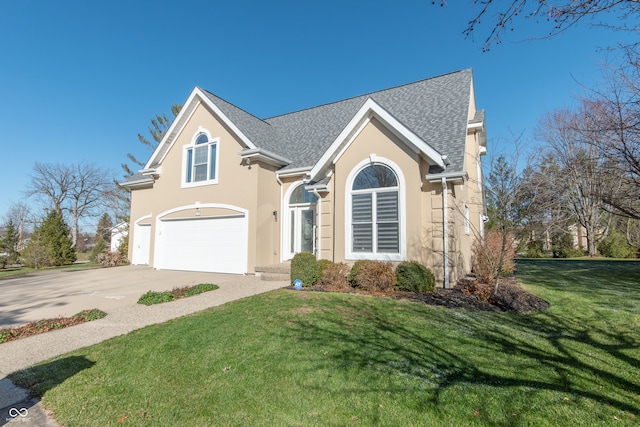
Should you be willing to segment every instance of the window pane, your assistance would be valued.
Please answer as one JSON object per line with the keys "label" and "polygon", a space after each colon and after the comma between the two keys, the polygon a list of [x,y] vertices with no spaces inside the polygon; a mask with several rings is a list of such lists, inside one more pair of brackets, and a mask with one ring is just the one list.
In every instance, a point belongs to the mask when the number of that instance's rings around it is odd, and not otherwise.
{"label": "window pane", "polygon": [[386,222],[398,222],[398,194],[397,190],[392,192],[377,193],[377,223]]}
{"label": "window pane", "polygon": [[206,166],[208,154],[208,146],[203,146],[205,147],[199,147],[195,148],[195,163],[196,165],[205,164]]}
{"label": "window pane", "polygon": [[352,220],[355,224],[355,222],[372,222],[372,194],[356,194],[352,196]]}
{"label": "window pane", "polygon": [[353,252],[372,252],[372,224],[353,224],[353,234],[352,238],[353,244]]}
{"label": "window pane", "polygon": [[300,185],[293,191],[290,197],[289,202],[291,204],[314,203],[318,200],[316,195],[308,191],[304,187],[304,185]]}
{"label": "window pane", "polygon": [[377,226],[377,239],[377,251],[387,253],[399,253],[399,242],[398,223],[379,223]]}
{"label": "window pane", "polygon": [[200,134],[197,138],[195,143],[196,145],[208,143],[208,138],[206,134]]}
{"label": "window pane", "polygon": [[210,179],[216,179],[216,166],[217,148],[217,144],[212,144],[210,150],[211,148],[210,165]]}
{"label": "window pane", "polygon": [[398,184],[395,173],[387,166],[380,164],[374,164],[363,169],[356,177],[353,184],[353,190],[357,190],[388,187],[396,187]]}
{"label": "window pane", "polygon": [[190,150],[187,150],[187,161],[186,170],[187,168],[186,175],[186,182],[192,182],[192,176],[193,160],[192,158],[193,154],[192,149],[188,149]]}
{"label": "window pane", "polygon": [[207,165],[205,164],[203,165],[196,165],[195,168],[195,177],[194,181],[198,182],[201,181],[206,181],[207,179]]}

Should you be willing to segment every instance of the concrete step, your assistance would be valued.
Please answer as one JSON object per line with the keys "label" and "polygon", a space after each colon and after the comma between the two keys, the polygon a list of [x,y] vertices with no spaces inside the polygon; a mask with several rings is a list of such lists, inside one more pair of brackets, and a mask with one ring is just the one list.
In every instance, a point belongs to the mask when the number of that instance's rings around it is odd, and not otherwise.
{"label": "concrete step", "polygon": [[284,263],[280,264],[277,264],[261,266],[257,266],[255,269],[256,273],[267,273],[286,274],[290,274],[290,263]]}
{"label": "concrete step", "polygon": [[257,266],[255,269],[257,277],[258,275],[262,280],[269,281],[290,281],[290,263],[283,263],[281,264],[277,264],[261,266]]}
{"label": "concrete step", "polygon": [[261,272],[260,275],[261,280],[266,281],[289,281],[290,279],[290,274],[272,273],[265,272]]}

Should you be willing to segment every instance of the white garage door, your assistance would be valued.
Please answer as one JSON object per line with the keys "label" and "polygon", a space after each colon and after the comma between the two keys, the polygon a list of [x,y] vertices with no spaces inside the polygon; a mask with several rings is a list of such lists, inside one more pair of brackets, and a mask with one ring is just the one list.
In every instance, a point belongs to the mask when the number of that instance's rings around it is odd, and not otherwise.
{"label": "white garage door", "polygon": [[160,221],[156,247],[156,259],[154,267],[158,269],[166,269],[243,274],[247,272],[248,236],[248,226],[246,216],[242,215],[210,218],[170,220]]}

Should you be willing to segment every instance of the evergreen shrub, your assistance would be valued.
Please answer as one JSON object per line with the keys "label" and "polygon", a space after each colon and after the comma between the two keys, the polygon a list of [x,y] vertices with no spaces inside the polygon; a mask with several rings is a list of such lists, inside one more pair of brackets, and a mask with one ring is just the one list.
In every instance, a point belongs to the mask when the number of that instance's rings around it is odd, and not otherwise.
{"label": "evergreen shrub", "polygon": [[396,288],[400,290],[419,293],[431,292],[435,290],[436,284],[435,277],[432,271],[417,261],[407,261],[399,264],[396,268],[396,277],[397,283]]}
{"label": "evergreen shrub", "polygon": [[291,283],[297,279],[300,279],[304,287],[312,286],[317,283],[320,278],[320,269],[319,264],[314,255],[309,252],[301,252],[294,256],[291,262]]}

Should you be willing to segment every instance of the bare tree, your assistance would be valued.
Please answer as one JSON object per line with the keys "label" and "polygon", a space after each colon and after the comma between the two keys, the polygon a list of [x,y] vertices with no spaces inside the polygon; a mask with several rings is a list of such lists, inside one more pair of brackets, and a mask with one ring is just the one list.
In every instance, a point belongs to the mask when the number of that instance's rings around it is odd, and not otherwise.
{"label": "bare tree", "polygon": [[619,68],[610,68],[606,75],[607,87],[600,91],[592,91],[589,98],[582,100],[587,107],[586,112],[589,116],[589,122],[592,127],[589,131],[597,135],[597,143],[595,147],[603,158],[620,171],[621,189],[618,193],[603,193],[604,202],[617,214],[640,221],[640,65],[631,64],[623,69]]}
{"label": "bare tree", "polygon": [[81,163],[77,164],[46,164],[37,162],[34,166],[34,170],[26,193],[30,196],[35,196],[53,208],[53,210],[61,215],[68,213],[71,218],[72,247],[76,245],[79,228],[80,219],[95,214],[97,210],[109,204],[116,192],[114,183],[109,171],[94,164]]}
{"label": "bare tree", "polygon": [[33,168],[33,172],[30,177],[30,182],[28,183],[26,192],[27,196],[34,196],[60,214],[63,212],[62,208],[69,195],[69,191],[73,183],[73,168],[68,165],[57,163],[51,164],[35,162]]}
{"label": "bare tree", "polygon": [[[489,34],[485,39],[484,50],[488,50],[491,45],[500,43],[502,34],[506,31],[511,31],[516,28],[518,19],[541,19],[552,25],[546,37],[550,37],[560,33],[583,21],[587,21],[591,25],[604,27],[619,31],[639,32],[640,0],[559,0],[555,1],[539,0],[513,0],[509,1],[485,0],[472,0],[477,12],[468,22],[464,34],[471,37],[484,20],[493,22]],[[445,5],[447,0],[431,1],[435,4]],[[607,14],[612,14],[614,19],[607,21],[603,19]]]}
{"label": "bare tree", "polygon": [[561,109],[547,115],[539,122],[537,134],[560,167],[553,179],[562,185],[558,200],[563,203],[569,217],[574,218],[586,230],[587,248],[590,256],[597,256],[597,244],[606,234],[611,217],[605,211],[604,195],[618,194],[621,190],[621,178],[619,170],[609,161],[601,157],[597,147],[600,142],[599,133],[592,130],[596,128],[592,118],[591,105],[583,102],[578,110]]}

